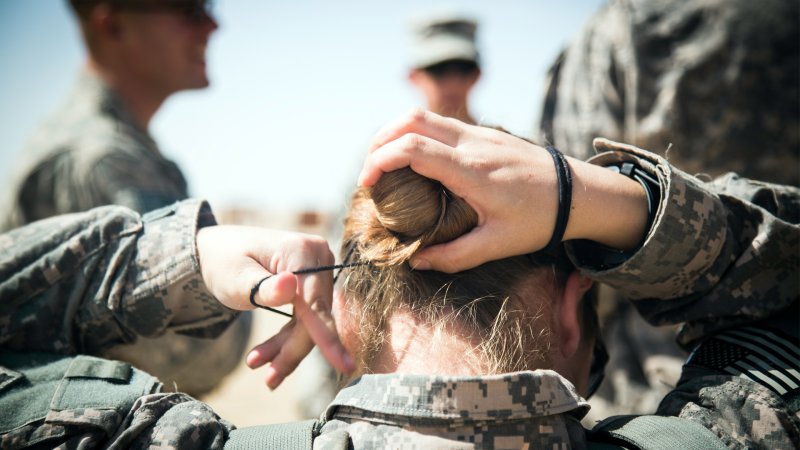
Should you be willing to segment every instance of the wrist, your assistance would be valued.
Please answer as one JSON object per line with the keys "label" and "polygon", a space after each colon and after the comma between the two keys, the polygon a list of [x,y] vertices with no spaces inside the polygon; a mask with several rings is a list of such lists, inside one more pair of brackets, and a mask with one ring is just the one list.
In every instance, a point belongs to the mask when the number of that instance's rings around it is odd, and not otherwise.
{"label": "wrist", "polygon": [[647,231],[648,211],[648,198],[641,184],[630,178],[598,166],[569,158],[569,163],[573,173],[573,188],[572,209],[569,222],[565,231],[564,240],[583,239],[594,241],[613,248],[628,250],[636,248],[642,241]]}

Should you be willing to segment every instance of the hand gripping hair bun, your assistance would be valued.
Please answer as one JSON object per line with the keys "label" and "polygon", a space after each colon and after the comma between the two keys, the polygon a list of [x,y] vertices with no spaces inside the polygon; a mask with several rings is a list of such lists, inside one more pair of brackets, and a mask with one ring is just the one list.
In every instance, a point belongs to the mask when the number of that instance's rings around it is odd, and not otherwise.
{"label": "hand gripping hair bun", "polygon": [[374,211],[365,227],[362,242],[371,244],[362,249],[361,254],[363,259],[380,266],[397,265],[408,261],[414,253],[425,247],[450,241],[468,232],[478,224],[478,214],[461,198],[456,196],[440,183],[413,172],[409,167],[384,174],[381,178],[367,193],[374,206]]}

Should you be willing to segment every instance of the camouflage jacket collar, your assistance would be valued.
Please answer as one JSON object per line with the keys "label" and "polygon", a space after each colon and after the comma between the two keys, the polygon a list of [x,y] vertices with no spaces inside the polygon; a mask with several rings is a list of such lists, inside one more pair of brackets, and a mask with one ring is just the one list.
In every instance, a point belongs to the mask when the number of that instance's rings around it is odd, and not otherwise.
{"label": "camouflage jacket collar", "polygon": [[580,420],[589,409],[588,403],[578,395],[573,385],[554,371],[547,370],[517,372],[499,375],[466,377],[401,374],[365,375],[357,379],[341,391],[327,409],[324,415],[325,420],[350,418],[367,419],[383,423],[401,425],[417,421],[444,420],[452,425],[479,422],[502,422],[563,414],[569,414]]}

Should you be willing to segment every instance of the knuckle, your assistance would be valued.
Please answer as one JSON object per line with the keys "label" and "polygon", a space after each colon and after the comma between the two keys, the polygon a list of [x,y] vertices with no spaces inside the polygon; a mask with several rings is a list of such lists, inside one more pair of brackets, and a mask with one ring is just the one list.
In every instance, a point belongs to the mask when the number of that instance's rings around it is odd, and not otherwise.
{"label": "knuckle", "polygon": [[425,122],[427,118],[428,112],[421,108],[413,108],[409,113],[407,117],[407,125],[410,126],[418,125]]}
{"label": "knuckle", "polygon": [[424,138],[420,135],[415,133],[407,133],[402,138],[401,144],[402,149],[406,152],[411,152],[418,149],[422,148],[425,144]]}

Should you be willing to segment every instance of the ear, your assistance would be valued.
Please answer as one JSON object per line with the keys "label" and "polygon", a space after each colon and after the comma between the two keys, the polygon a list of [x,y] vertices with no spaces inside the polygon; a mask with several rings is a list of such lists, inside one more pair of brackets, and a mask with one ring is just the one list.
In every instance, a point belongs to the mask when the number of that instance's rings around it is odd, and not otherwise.
{"label": "ear", "polygon": [[410,69],[408,73],[408,79],[413,85],[418,86],[420,81],[421,73],[422,72],[418,69]]}
{"label": "ear", "polygon": [[578,271],[574,271],[568,277],[557,306],[556,311],[556,319],[558,322],[558,336],[559,344],[562,355],[565,359],[569,358],[576,352],[581,341],[581,329],[579,316],[581,311],[581,301],[588,290],[592,287],[593,283],[591,280],[581,275]]}
{"label": "ear", "polygon": [[336,330],[342,343],[351,355],[355,355],[359,348],[356,329],[355,331],[354,324],[356,315],[351,309],[353,304],[348,304],[341,287],[334,287],[333,294],[333,301],[331,309],[331,314],[334,320]]}

